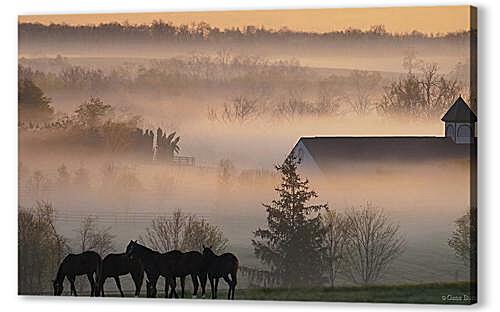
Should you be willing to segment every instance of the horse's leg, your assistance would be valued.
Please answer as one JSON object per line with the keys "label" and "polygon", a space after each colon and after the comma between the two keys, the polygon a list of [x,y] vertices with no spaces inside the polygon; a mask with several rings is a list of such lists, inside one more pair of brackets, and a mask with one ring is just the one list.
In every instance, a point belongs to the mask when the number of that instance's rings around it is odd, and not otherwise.
{"label": "horse's leg", "polygon": [[146,279],[146,297],[149,298],[151,297],[151,284],[148,279],[147,281]]}
{"label": "horse's leg", "polygon": [[141,290],[143,281],[143,272],[138,272],[134,273],[131,273],[132,278],[134,282],[136,288],[135,293],[135,297],[139,297],[140,295]]}
{"label": "horse's leg", "polygon": [[177,298],[179,297],[176,291],[176,277],[171,277],[170,280],[170,288],[171,286],[170,298]]}
{"label": "horse's leg", "polygon": [[206,297],[205,296],[206,290],[207,277],[207,273],[205,272],[203,272],[198,275],[200,281],[202,294],[202,298]]}
{"label": "horse's leg", "polygon": [[[94,292],[96,297],[100,296],[101,292],[100,291],[100,282],[101,276],[97,270],[93,273],[92,272],[92,276],[93,278],[95,273],[95,277],[94,281],[95,288]],[[102,275],[102,272],[101,273]]]}
{"label": "horse's leg", "polygon": [[68,279],[70,283],[71,293],[72,295],[77,296],[77,294],[75,284],[75,276],[67,276],[67,280]]}
{"label": "horse's leg", "polygon": [[212,300],[213,299],[215,299],[215,289],[214,280],[216,280],[212,277],[210,276],[208,277],[210,281]]}
{"label": "horse's leg", "polygon": [[119,276],[114,276],[114,278],[116,285],[119,290],[121,297],[125,297],[121,287],[121,284]]}
{"label": "horse's leg", "polygon": [[232,282],[232,292],[231,299],[234,300],[235,289],[237,284],[237,271],[234,271],[236,272],[230,273]]}
{"label": "horse's leg", "polygon": [[[168,276],[166,277],[165,278],[165,298],[169,298],[169,287],[171,283],[171,282]],[[172,295],[173,294],[170,294],[170,298]],[[171,290],[171,287],[170,288]]]}
{"label": "horse's leg", "polygon": [[106,278],[104,276],[100,276],[102,277],[99,280],[99,292],[100,292],[102,297],[106,296],[105,295],[104,290],[104,285]]}
{"label": "horse's leg", "polygon": [[154,274],[150,279],[148,275],[148,277],[150,284],[150,297],[155,298],[157,293],[157,291],[156,287],[159,276],[159,275]]}
{"label": "horse's leg", "polygon": [[199,287],[198,276],[197,274],[191,274],[191,277],[193,285],[193,298],[197,298],[198,288]]}
{"label": "horse's leg", "polygon": [[93,273],[88,273],[87,276],[88,279],[91,287],[91,291],[90,295],[92,298],[95,294],[96,290],[95,283],[93,275]]}
{"label": "horse's leg", "polygon": [[227,296],[229,301],[231,298],[232,286],[232,282],[229,277],[229,274],[225,275],[223,275],[223,278],[228,285],[228,294]]}
{"label": "horse's leg", "polygon": [[215,288],[215,299],[217,299],[218,285],[219,281],[219,277],[215,278],[215,284],[214,282]]}
{"label": "horse's leg", "polygon": [[185,288],[185,276],[180,276],[181,290],[181,298],[184,298]]}

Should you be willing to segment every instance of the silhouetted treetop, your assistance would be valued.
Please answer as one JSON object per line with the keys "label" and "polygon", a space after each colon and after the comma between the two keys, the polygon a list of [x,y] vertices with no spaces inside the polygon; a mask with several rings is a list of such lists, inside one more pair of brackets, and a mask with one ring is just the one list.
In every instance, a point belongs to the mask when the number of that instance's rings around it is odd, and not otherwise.
{"label": "silhouetted treetop", "polygon": [[123,39],[130,40],[142,40],[153,41],[160,40],[183,41],[216,41],[227,40],[231,41],[243,39],[248,40],[267,40],[296,39],[365,39],[388,38],[400,40],[409,39],[461,39],[470,36],[470,31],[460,31],[444,33],[425,33],[415,30],[404,33],[393,33],[386,31],[384,25],[373,25],[367,30],[363,30],[349,27],[341,30],[333,30],[329,32],[313,32],[293,30],[284,27],[280,29],[265,28],[263,25],[259,27],[251,25],[221,29],[202,21],[196,23],[175,25],[171,22],[167,22],[160,20],[155,20],[150,24],[135,24],[112,22],[86,25],[50,24],[46,25],[39,23],[19,23],[19,33],[21,40],[30,38],[42,41],[47,39],[70,38],[77,40],[85,39],[98,41],[110,38],[117,40]]}
{"label": "silhouetted treetop", "polygon": [[32,80],[26,79],[18,79],[18,100],[19,116],[20,120],[44,121],[50,119],[54,111],[52,107],[48,104],[52,101],[43,92]]}

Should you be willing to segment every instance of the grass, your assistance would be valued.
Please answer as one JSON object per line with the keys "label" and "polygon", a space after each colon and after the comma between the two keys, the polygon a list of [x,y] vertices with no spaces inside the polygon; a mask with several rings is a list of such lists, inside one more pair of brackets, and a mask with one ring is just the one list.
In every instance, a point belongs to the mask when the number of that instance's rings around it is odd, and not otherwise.
{"label": "grass", "polygon": [[[471,304],[477,302],[471,298],[471,284],[468,282],[455,282],[453,283],[437,283],[387,286],[349,287],[307,289],[246,289],[236,290],[236,298],[242,300],[277,300],[310,301],[347,302],[368,302],[391,303],[409,303],[432,304]],[[219,297],[225,295],[225,291],[219,291]]]}
{"label": "grass", "polygon": [[[333,288],[325,287],[321,288],[293,289],[276,288],[270,289],[261,288],[249,289],[241,289],[237,288],[235,294],[235,299],[240,300],[292,301],[354,302],[375,303],[403,303],[426,304],[453,304],[466,305],[476,303],[475,298],[471,298],[471,289],[473,284],[466,282],[454,282],[452,283],[437,283],[394,285],[355,287],[339,287]],[[107,289],[105,294],[109,297],[116,297],[120,294],[112,286],[112,289]],[[227,288],[220,288],[218,294],[218,300],[224,300],[227,295]],[[164,292],[160,286],[158,294],[158,298],[163,298]],[[134,290],[124,290],[127,297],[131,296]],[[186,298],[191,298],[191,290],[187,289]],[[207,285],[207,300],[210,293],[210,286]],[[79,296],[88,296],[87,292],[80,292]],[[144,288],[141,293],[141,297],[145,297]],[[42,295],[52,295],[52,293],[45,293]],[[65,295],[70,295],[67,291]]]}

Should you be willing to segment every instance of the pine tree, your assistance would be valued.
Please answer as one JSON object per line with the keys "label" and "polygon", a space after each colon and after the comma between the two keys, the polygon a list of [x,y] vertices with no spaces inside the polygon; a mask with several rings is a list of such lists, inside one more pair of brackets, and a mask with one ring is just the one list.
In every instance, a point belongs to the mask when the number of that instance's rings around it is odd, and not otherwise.
{"label": "pine tree", "polygon": [[322,274],[321,267],[322,242],[324,235],[321,223],[321,210],[328,210],[328,204],[306,205],[311,200],[317,197],[317,193],[309,188],[309,181],[301,178],[297,171],[297,166],[300,162],[291,154],[282,164],[275,167],[281,175],[281,184],[275,189],[278,194],[279,198],[274,200],[269,204],[263,204],[268,214],[267,220],[268,228],[264,229],[259,228],[254,234],[256,239],[252,241],[255,255],[265,264],[270,266],[272,271],[279,279],[281,285],[287,287],[309,286],[320,283]]}

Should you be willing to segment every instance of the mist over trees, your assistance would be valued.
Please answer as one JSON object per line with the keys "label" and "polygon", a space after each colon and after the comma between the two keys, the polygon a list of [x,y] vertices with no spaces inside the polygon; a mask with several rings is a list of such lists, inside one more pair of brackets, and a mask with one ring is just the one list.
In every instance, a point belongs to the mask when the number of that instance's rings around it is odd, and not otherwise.
{"label": "mist over trees", "polygon": [[[470,64],[462,59],[470,47],[472,33],[425,34],[417,32],[402,34],[388,33],[381,24],[366,30],[348,29],[322,33],[303,32],[286,29],[275,30],[252,26],[222,30],[204,23],[180,25],[155,20],[150,26],[113,23],[86,26],[19,24],[20,45],[19,66],[19,197],[23,207],[19,211],[19,293],[41,293],[47,289],[59,262],[70,248],[75,252],[92,249],[103,255],[122,248],[116,243],[134,237],[156,250],[200,250],[202,245],[212,246],[217,254],[233,248],[242,254],[241,269],[251,287],[305,287],[349,285],[370,285],[384,283],[392,268],[413,270],[405,261],[396,261],[405,251],[406,240],[390,213],[398,205],[395,198],[383,209],[370,204],[352,208],[332,209],[306,178],[297,174],[297,160],[289,159],[272,170],[272,164],[286,153],[299,136],[334,135],[354,129],[360,131],[420,131],[424,126],[413,127],[408,120],[428,126],[428,120],[436,124],[458,95],[468,96]],[[436,255],[425,256],[435,271],[454,267],[452,250],[465,266],[475,254],[474,244],[470,242],[475,216],[465,215],[456,221],[456,228],[449,240],[449,258],[436,260]],[[359,201],[344,184],[374,175],[361,169],[339,174],[339,183],[349,203]],[[400,178],[398,173],[378,167],[374,174],[384,188],[387,177]],[[157,211],[158,207],[179,208],[169,217]],[[453,168],[441,176],[456,178],[460,169]],[[57,217],[52,205],[42,199],[52,202],[64,213]],[[336,59],[343,56],[350,59],[343,68]],[[264,214],[262,207],[267,211],[267,223],[260,229]],[[440,65],[426,61],[437,56]],[[412,278],[428,277],[412,271]],[[413,281],[405,276],[396,276],[401,281]],[[57,220],[62,225],[58,233],[54,225]],[[386,120],[397,125],[385,128]],[[255,268],[248,267],[257,261],[261,263]],[[445,184],[440,190],[457,186]],[[377,64],[389,60],[388,67]],[[343,198],[332,193],[328,198]],[[415,45],[418,50],[405,50]],[[425,198],[428,205],[434,198]]]}
{"label": "mist over trees", "polygon": [[[271,60],[257,56],[239,55],[225,51],[215,55],[195,55],[143,61],[135,65],[113,65],[105,71],[61,61],[64,65],[43,65],[49,61],[54,63],[56,59],[20,60],[19,73],[20,79],[32,82],[51,95],[67,98],[67,91],[75,94],[70,99],[84,98],[75,112],[75,119],[64,117],[57,118],[56,123],[65,127],[73,121],[78,122],[87,128],[107,115],[119,113],[126,116],[128,108],[115,98],[116,92],[124,92],[139,97],[155,95],[159,99],[171,101],[186,100],[185,106],[194,114],[205,114],[207,120],[214,123],[243,125],[253,121],[276,119],[292,121],[305,117],[314,118],[328,117],[339,118],[372,116],[376,114],[384,118],[424,120],[441,117],[458,95],[469,96],[467,73],[459,63],[450,73],[441,72],[436,63],[426,63],[410,52],[403,58],[403,66],[408,72],[398,75],[366,70],[352,70],[342,74],[335,73],[328,74],[317,69],[302,65],[296,60]],[[108,136],[111,149],[118,150],[126,149],[127,127],[136,125],[143,119],[138,116],[129,116],[124,120],[114,120],[106,125],[113,135]],[[94,94],[103,94],[121,106],[113,108]],[[203,94],[203,102],[196,98]],[[146,110],[155,109],[154,105]]]}

